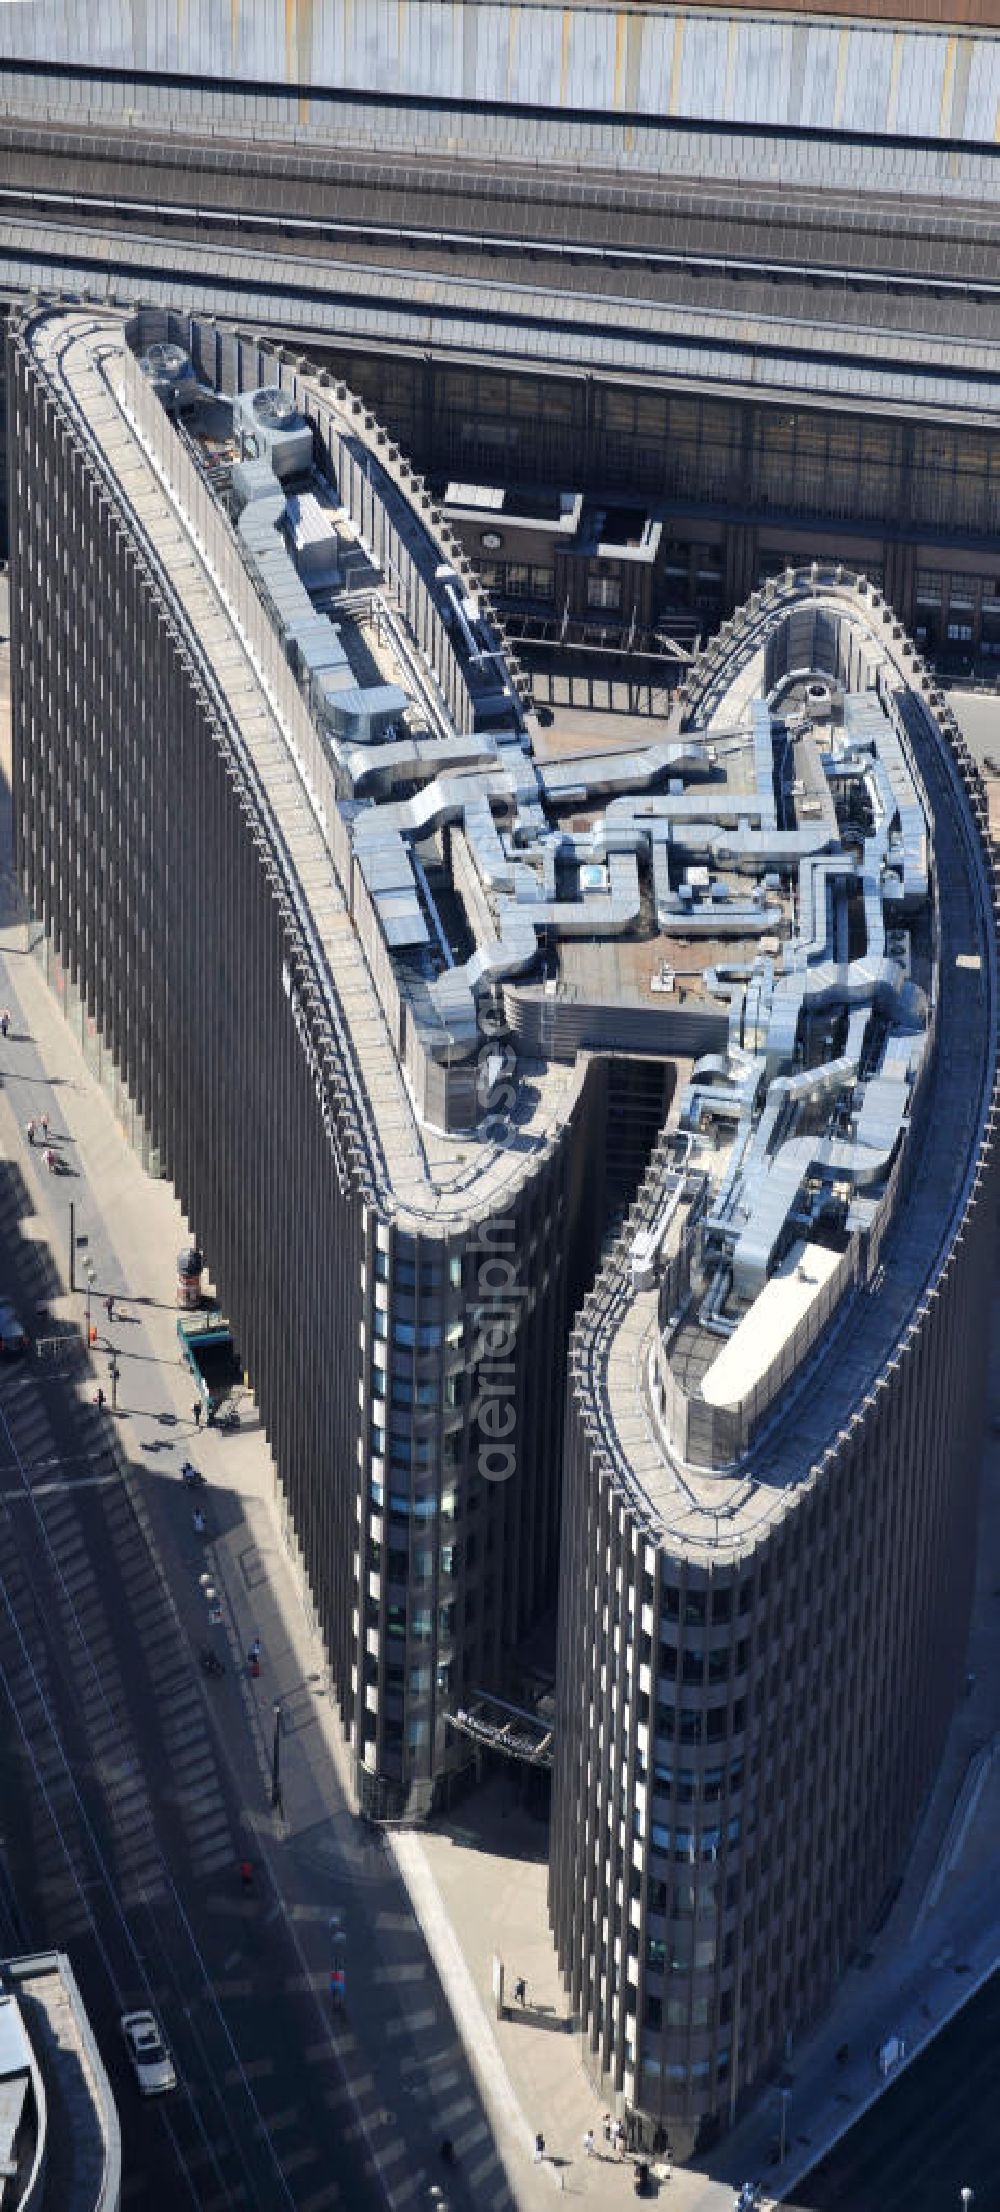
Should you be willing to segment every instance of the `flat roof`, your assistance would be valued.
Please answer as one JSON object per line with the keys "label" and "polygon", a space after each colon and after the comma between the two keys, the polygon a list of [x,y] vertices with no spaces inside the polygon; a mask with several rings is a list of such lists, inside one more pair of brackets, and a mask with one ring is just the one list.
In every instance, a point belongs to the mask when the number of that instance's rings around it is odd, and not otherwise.
{"label": "flat roof", "polygon": [[12,1992],[0,1992],[0,2079],[30,2070],[32,2056],[30,2043],[25,2030],[18,2000]]}
{"label": "flat roof", "polygon": [[[669,1147],[640,1190],[633,1216],[575,1327],[571,1360],[581,1402],[601,1401],[600,1451],[646,1538],[699,1565],[748,1554],[813,1476],[890,1364],[946,1259],[983,1143],[996,1079],[997,970],[990,856],[966,840],[973,802],[960,752],[923,699],[912,650],[880,597],[827,569],[768,586],[714,644],[692,715],[730,726],[764,686],[764,640],[788,618],[797,668],[810,665],[812,619],[826,639],[816,665],[828,666],[834,620],[852,624],[851,657],[870,655],[917,759],[937,881],[949,886],[925,923],[886,913],[894,959],[907,941],[918,964],[934,941],[936,971],[950,978],[936,1002],[933,1050],[922,1055],[921,1127],[948,1126],[949,1145],[918,1142],[897,1202],[878,1170],[895,1156],[885,1145],[906,1106],[904,1067],[915,1032],[872,1033],[882,1058],[876,1082],[869,1058],[852,1086],[849,1061],[794,1070],[791,1029],[784,1046],[792,1072],[766,1091],[765,1115],[726,1119],[726,1053],[706,1055],[675,1099],[676,1145],[686,1127],[696,1142],[687,1154]],[[783,1212],[789,1226],[813,1206],[798,1179],[813,1161],[853,1231],[824,1241],[804,1230],[766,1257]],[[657,1274],[637,1246],[655,1235],[671,1180],[697,1208],[705,1171],[709,1180],[694,1244],[682,1209],[674,1215]],[[759,1006],[742,1001],[743,1053],[730,1049],[728,1095],[765,1039]],[[909,808],[890,743],[881,790],[891,789],[906,819],[890,831],[895,861],[908,834]],[[838,933],[834,909],[818,898],[801,917],[800,928]],[[699,1152],[692,1101],[700,1095],[714,1123],[715,1149]],[[857,705],[843,720],[849,746],[869,743],[873,720]],[[737,1298],[725,1282],[747,1228],[747,1289]],[[665,1304],[663,1265],[691,1252],[691,1289],[673,1277]],[[817,973],[817,945],[804,969],[785,956],[785,979]],[[742,1206],[748,1176],[760,1190],[761,1210]],[[720,1270],[694,1271],[715,1243]],[[665,1356],[672,1374],[665,1397],[658,1382]],[[919,841],[910,839],[911,864],[920,875]],[[779,1172],[787,1139],[793,1154],[786,1177]],[[736,1321],[723,1343],[714,1321]],[[782,1368],[781,1349],[794,1341],[794,1357]]]}
{"label": "flat roof", "polygon": [[799,1242],[782,1261],[739,1322],[701,1381],[702,1396],[712,1406],[736,1408],[744,1405],[771,1366],[780,1347],[787,1343],[838,1267],[840,1254],[815,1242]]}
{"label": "flat roof", "polygon": [[31,340],[42,365],[69,394],[72,408],[118,480],[140,527],[155,547],[180,609],[223,694],[267,798],[288,859],[296,873],[371,1109],[371,1130],[380,1203],[413,1231],[446,1233],[516,1192],[540,1156],[556,1142],[583,1080],[584,1067],[529,1059],[519,1062],[520,1084],[508,1118],[448,1134],[418,1118],[324,835],[304,789],[281,718],[210,568],[195,542],[192,523],[160,475],[114,391],[114,365],[127,351],[120,323],[98,313],[77,310],[38,319]]}

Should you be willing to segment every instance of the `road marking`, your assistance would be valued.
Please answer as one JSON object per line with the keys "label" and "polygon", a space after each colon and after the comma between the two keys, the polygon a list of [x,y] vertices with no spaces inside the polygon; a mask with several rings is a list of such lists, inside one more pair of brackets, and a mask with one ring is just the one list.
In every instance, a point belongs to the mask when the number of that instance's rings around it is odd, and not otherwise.
{"label": "road marking", "polygon": [[427,2029],[438,2026],[438,2016],[432,2007],[416,2012],[408,2013],[398,2020],[389,2021],[386,2025],[387,2035],[391,2038],[406,2034],[415,2035]]}
{"label": "road marking", "polygon": [[296,2151],[282,2151],[281,2156],[281,2170],[284,2175],[291,2173],[316,2160],[318,2153],[316,2145],[308,2145]]}
{"label": "road marking", "polygon": [[60,1482],[55,1481],[0,1493],[0,1501],[11,1503],[89,1489],[106,1489],[118,1483],[118,1474],[104,1474],[77,1478]]}
{"label": "road marking", "polygon": [[297,1974],[286,1976],[282,1984],[284,1991],[290,1994],[303,1994],[318,1993],[326,1990],[328,1983],[328,1970],[320,1967]]}

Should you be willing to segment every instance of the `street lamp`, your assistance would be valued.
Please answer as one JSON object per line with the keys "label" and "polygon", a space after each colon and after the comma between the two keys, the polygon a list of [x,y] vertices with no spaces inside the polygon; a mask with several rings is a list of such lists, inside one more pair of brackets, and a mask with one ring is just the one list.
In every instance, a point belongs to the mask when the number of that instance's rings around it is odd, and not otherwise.
{"label": "street lamp", "polygon": [[779,2090],[780,2104],[779,2163],[779,2167],[784,2165],[786,2153],[787,2121],[787,2111],[790,2092],[788,2088],[783,2087]]}
{"label": "street lamp", "polygon": [[87,1280],[86,1287],[86,1329],[88,1346],[91,1341],[91,1302],[95,1279],[95,1272],[93,1264],[89,1256],[84,1261]]}
{"label": "street lamp", "polygon": [[960,2197],[963,2207],[963,2212],[969,2212],[969,2208],[974,2200],[974,2192],[972,2188],[968,2186],[964,2186],[959,2190]]}
{"label": "street lamp", "polygon": [[274,1722],[272,1756],[271,1806],[273,1810],[283,1811],[281,1793],[280,1768],[281,1716],[282,1709],[280,1702],[276,1700],[273,1705]]}

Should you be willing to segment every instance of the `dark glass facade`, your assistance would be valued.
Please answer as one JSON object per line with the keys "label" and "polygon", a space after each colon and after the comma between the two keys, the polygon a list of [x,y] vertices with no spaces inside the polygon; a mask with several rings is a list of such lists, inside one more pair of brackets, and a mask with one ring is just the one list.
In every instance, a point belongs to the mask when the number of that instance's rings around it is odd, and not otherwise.
{"label": "dark glass facade", "polygon": [[[996,887],[982,784],[949,710],[924,705],[926,679],[907,646],[895,683],[933,818],[943,978],[933,1079],[908,1145],[903,1201],[870,1285],[828,1331],[808,1371],[808,1410],[793,1385],[738,1465],[746,1494],[731,1508],[727,1484],[696,1511],[680,1470],[672,1522],[633,1467],[642,1381],[636,1353],[623,1350],[633,1301],[629,1254],[639,1209],[585,1304],[571,1340],[560,1592],[559,1703],[549,1901],[558,1953],[603,2094],[617,2093],[684,2152],[730,2121],[822,2006],[889,1895],[937,1765],[962,1678],[971,1600],[996,1216]],[[691,682],[692,712],[767,633],[767,688],[812,662],[826,678],[845,681],[865,642],[892,626],[880,599],[863,624],[771,611],[759,595]]]}
{"label": "dark glass facade", "polygon": [[[421,1231],[406,1189],[391,1189],[354,1061],[336,975],[324,973],[284,845],[222,685],[184,615],[175,585],[97,439],[91,439],[33,345],[44,315],[10,340],[13,697],[17,733],[14,800],[18,873],[51,949],[120,1071],[146,1151],[174,1184],[234,1326],[271,1446],[308,1600],[321,1627],[364,1801],[377,1813],[427,1810],[437,1785],[470,1757],[447,1718],[478,1689],[505,1689],[516,1644],[556,1600],[563,1397],[551,1385],[594,1254],[599,1222],[582,1197],[600,1187],[607,1072],[595,1066],[577,1084],[555,1136],[508,1178],[500,1201],[429,1209]],[[251,347],[251,380],[281,365]],[[507,1436],[517,1441],[502,1465],[488,1455]],[[214,333],[195,333],[206,358]]]}

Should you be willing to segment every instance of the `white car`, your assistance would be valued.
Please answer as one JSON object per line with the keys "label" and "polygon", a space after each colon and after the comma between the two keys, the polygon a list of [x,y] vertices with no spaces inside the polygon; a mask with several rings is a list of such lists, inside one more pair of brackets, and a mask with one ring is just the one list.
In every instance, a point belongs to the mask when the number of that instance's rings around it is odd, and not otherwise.
{"label": "white car", "polygon": [[163,2094],[176,2087],[176,2075],[173,2063],[154,2015],[145,2009],[124,2014],[120,2022],[128,2053],[134,2069],[140,2093],[145,2097]]}

